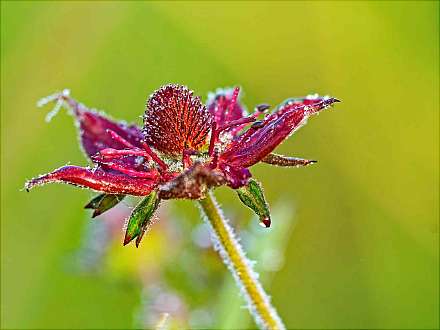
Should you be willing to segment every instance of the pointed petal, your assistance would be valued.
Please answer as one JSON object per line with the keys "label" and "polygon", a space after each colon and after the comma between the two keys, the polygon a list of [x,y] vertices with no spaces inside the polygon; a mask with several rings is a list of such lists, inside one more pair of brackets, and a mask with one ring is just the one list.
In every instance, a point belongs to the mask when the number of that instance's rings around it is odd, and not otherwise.
{"label": "pointed petal", "polygon": [[110,130],[115,132],[120,136],[135,146],[140,147],[140,141],[143,137],[141,130],[135,125],[128,125],[124,122],[117,122],[106,117],[103,113],[99,113],[94,110],[89,110],[85,105],[80,103],[71,97],[68,90],[51,95],[39,101],[37,105],[42,106],[50,102],[57,101],[54,110],[50,112],[47,119],[52,118],[58,111],[62,105],[66,106],[70,111],[68,112],[75,117],[77,124],[82,145],[86,154],[90,157],[99,151],[105,148],[110,148],[121,149],[126,147],[114,138],[106,131]]}
{"label": "pointed petal", "polygon": [[136,244],[137,248],[144,234],[152,224],[153,216],[158,207],[160,203],[160,200],[156,191],[152,191],[149,195],[144,198],[133,210],[130,216],[125,236],[123,245],[126,245],[130,242],[137,237]]}
{"label": "pointed petal", "polygon": [[125,198],[125,195],[115,194],[99,194],[99,195],[92,199],[84,208],[89,209],[94,209],[94,211],[92,217],[93,218],[100,215],[115,206]]}
{"label": "pointed petal", "polygon": [[236,190],[240,199],[244,204],[250,208],[259,216],[260,224],[265,227],[270,227],[271,223],[269,206],[266,201],[262,187],[260,183],[253,179],[250,179],[248,184]]}
{"label": "pointed petal", "polygon": [[[224,126],[227,123],[232,121],[237,120],[246,116],[246,112],[243,106],[240,103],[238,98],[235,103],[231,109],[231,103],[233,99],[234,89],[217,89],[216,93],[210,93],[208,97],[207,106],[208,110],[212,115],[217,126],[218,127]],[[230,128],[224,131],[230,133],[234,136],[242,129],[244,125],[239,126],[235,126]]]}
{"label": "pointed petal", "polygon": [[126,123],[113,121],[107,118],[103,115],[93,111],[84,111],[76,116],[79,124],[82,145],[86,154],[90,157],[99,151],[106,148],[123,149],[127,147],[119,141],[115,140],[108,132],[111,131],[115,132],[124,139],[136,147],[140,148],[141,146],[140,142],[143,137],[141,130],[137,126],[133,125],[127,126]]}
{"label": "pointed petal", "polygon": [[324,98],[302,99],[300,101],[297,99],[287,101],[279,107],[277,111],[267,116],[260,125],[250,128],[235,141],[229,145],[227,149],[221,154],[219,162],[224,162],[235,166],[248,167],[253,165],[261,160],[270,153],[282,142],[297,129],[306,123],[308,117],[326,108],[339,100],[333,98],[323,97]]}
{"label": "pointed petal", "polygon": [[142,134],[140,129],[134,125],[126,126],[125,124],[112,121],[97,113],[88,111],[83,113],[78,119],[80,124],[81,132],[81,139],[84,149],[89,157],[95,154],[100,150],[106,148],[122,149],[126,147],[118,141],[115,141],[108,133],[109,129],[115,132],[136,147],[141,147],[140,140],[142,140]]}
{"label": "pointed petal", "polygon": [[28,190],[38,185],[43,185],[47,183],[58,182],[71,184],[110,194],[125,194],[141,196],[148,195],[157,184],[158,178],[149,178],[131,177],[127,175],[115,172],[104,170],[100,168],[96,168],[92,169],[75,166],[64,166],[52,172],[33,179],[29,181],[25,184],[25,188]]}

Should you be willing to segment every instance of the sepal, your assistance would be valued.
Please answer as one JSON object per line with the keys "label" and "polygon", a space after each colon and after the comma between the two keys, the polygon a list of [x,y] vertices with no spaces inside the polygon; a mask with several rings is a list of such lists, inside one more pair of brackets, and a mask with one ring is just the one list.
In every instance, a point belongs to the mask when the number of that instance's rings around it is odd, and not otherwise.
{"label": "sepal", "polygon": [[315,160],[311,160],[293,157],[291,157],[270,153],[261,160],[262,162],[273,165],[277,166],[286,167],[296,167],[307,166],[318,162]]}
{"label": "sepal", "polygon": [[244,204],[250,208],[259,216],[260,224],[266,228],[270,227],[271,223],[269,206],[266,201],[262,187],[260,183],[253,179],[250,179],[248,184],[236,190],[240,199]]}
{"label": "sepal", "polygon": [[115,194],[99,194],[99,195],[92,199],[84,208],[89,209],[93,209],[94,211],[92,215],[92,218],[98,216],[107,211],[115,206],[125,198],[125,195]]}
{"label": "sepal", "polygon": [[152,191],[149,195],[144,198],[133,210],[131,214],[129,219],[123,244],[126,245],[130,242],[136,237],[136,247],[138,247],[141,240],[145,232],[149,227],[152,223],[153,216],[158,207],[160,203],[160,200],[156,191]]}

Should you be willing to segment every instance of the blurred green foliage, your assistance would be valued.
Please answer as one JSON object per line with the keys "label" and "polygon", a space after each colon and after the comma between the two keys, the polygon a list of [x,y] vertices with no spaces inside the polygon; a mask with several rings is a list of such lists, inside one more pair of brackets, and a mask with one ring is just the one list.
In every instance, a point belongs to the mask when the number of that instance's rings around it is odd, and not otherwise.
{"label": "blurred green foliage", "polygon": [[[78,247],[87,218],[83,206],[91,196],[89,192],[62,185],[52,185],[27,193],[20,190],[26,179],[70,162],[77,165],[86,163],[77,144],[75,128],[69,116],[61,115],[47,125],[44,121],[45,110],[37,110],[34,103],[41,97],[67,87],[72,90],[72,95],[89,106],[105,109],[111,116],[141,123],[146,97],[161,85],[170,82],[186,84],[203,97],[214,88],[241,84],[245,93],[243,100],[250,108],[263,101],[274,105],[289,97],[315,92],[334,95],[344,101],[333,110],[316,117],[277,150],[281,153],[319,160],[318,165],[297,169],[281,169],[262,164],[253,169],[254,176],[263,183],[269,204],[282,199],[295,206],[296,227],[290,236],[284,268],[273,277],[269,291],[288,328],[439,328],[439,322],[439,6],[439,2],[357,2],[87,2],[1,1],[1,328],[127,328],[133,325],[133,310],[139,303],[139,287],[127,284],[111,285],[108,281],[76,276],[64,268],[64,257]],[[252,215],[231,190],[220,188],[217,194],[225,210],[237,226]],[[197,223],[198,211],[191,202],[173,202],[177,216],[173,221],[192,219]],[[145,254],[145,250],[120,245],[124,254]],[[156,262],[154,250],[145,264]]]}

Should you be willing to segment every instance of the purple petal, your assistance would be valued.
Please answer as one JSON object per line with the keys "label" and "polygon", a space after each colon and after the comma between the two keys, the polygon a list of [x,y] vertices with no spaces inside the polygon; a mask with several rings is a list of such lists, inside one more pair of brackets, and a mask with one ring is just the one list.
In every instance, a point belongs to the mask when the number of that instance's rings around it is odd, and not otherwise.
{"label": "purple petal", "polygon": [[112,138],[108,131],[109,130],[113,131],[136,147],[141,147],[140,141],[142,140],[143,136],[141,130],[135,125],[131,125],[129,126],[124,123],[113,121],[96,112],[90,111],[82,111],[76,114],[79,125],[81,140],[84,149],[88,156],[90,157],[102,149],[107,148],[121,149],[126,148],[126,146]]}
{"label": "purple petal", "polygon": [[242,167],[238,167],[232,166],[228,164],[222,163],[220,163],[219,166],[225,177],[229,186],[234,189],[237,189],[248,184],[249,179],[252,176],[250,172],[247,168]]}
{"label": "purple petal", "polygon": [[108,130],[113,131],[136,147],[141,147],[140,142],[143,138],[141,130],[135,125],[128,125],[123,122],[116,122],[93,110],[89,110],[86,106],[78,102],[69,95],[69,90],[51,95],[41,100],[38,104],[42,106],[50,102],[56,101],[55,108],[48,115],[46,120],[50,120],[58,111],[62,105],[66,105],[77,121],[82,145],[85,152],[89,157],[93,156],[99,151],[105,148],[121,149],[127,147],[119,141],[113,139]]}
{"label": "purple petal", "polygon": [[277,111],[267,116],[260,125],[251,128],[240,136],[237,140],[230,144],[226,150],[221,154],[219,162],[223,162],[234,166],[243,167],[250,167],[258,162],[271,152],[293,132],[306,123],[308,117],[338,101],[337,99],[325,97],[324,98],[314,97],[315,98],[295,99],[289,100],[280,106]]}
{"label": "purple petal", "polygon": [[[231,110],[231,102],[233,97],[234,89],[218,89],[215,93],[211,93],[208,100],[207,105],[209,112],[213,115],[215,123],[217,124],[217,128],[223,126],[229,122],[242,118],[247,114],[243,107],[240,103],[238,99],[235,104]],[[242,129],[244,125],[232,127],[226,130],[234,136]]]}
{"label": "purple petal", "polygon": [[135,177],[113,171],[109,171],[98,168],[93,169],[74,166],[64,166],[52,172],[33,179],[29,181],[25,184],[25,188],[28,190],[38,185],[43,185],[47,183],[59,182],[71,184],[87,188],[106,193],[115,194],[125,194],[141,196],[149,194],[156,186],[158,182],[158,176],[153,174],[151,178]]}

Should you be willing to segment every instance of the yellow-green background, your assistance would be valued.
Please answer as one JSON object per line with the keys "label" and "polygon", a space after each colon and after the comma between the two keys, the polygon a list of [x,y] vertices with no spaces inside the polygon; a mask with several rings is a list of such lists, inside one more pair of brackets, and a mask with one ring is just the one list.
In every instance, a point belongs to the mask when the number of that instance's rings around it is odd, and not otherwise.
{"label": "yellow-green background", "polygon": [[[439,2],[433,2],[208,2],[25,2],[1,1],[1,326],[7,328],[126,328],[132,325],[132,310],[138,303],[138,288],[110,286],[104,281],[76,277],[63,270],[63,257],[78,245],[86,212],[81,208],[91,194],[65,185],[51,185],[28,193],[20,191],[26,179],[70,162],[77,165],[86,163],[78,147],[72,119],[62,114],[48,125],[44,121],[45,110],[35,108],[36,99],[68,86],[74,96],[88,105],[104,109],[115,118],[140,121],[146,98],[155,89],[168,82],[187,84],[201,96],[218,87],[241,84],[248,107],[264,102],[274,105],[286,98],[315,92],[334,95],[344,101],[333,110],[316,117],[279,148],[278,152],[320,160],[316,166],[289,170],[256,165],[253,174],[263,182],[268,200],[273,202],[283,197],[295,206],[297,226],[290,239],[285,267],[276,274],[269,289],[274,302],[289,328],[439,328],[438,240],[439,234],[439,142]],[[230,190],[221,189],[218,195],[224,206],[238,218],[251,215]],[[197,217],[197,210],[190,202],[180,202],[177,209]]]}

